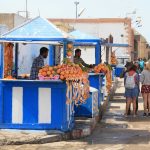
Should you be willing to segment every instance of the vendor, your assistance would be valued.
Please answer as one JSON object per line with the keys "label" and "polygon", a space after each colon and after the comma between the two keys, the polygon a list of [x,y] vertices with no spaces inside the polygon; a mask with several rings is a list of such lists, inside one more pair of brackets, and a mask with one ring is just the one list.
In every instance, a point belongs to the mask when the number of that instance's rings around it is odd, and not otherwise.
{"label": "vendor", "polygon": [[42,47],[40,50],[40,55],[34,59],[34,60],[32,64],[30,75],[30,79],[33,80],[38,79],[38,75],[39,69],[41,69],[44,65],[44,59],[46,59],[48,55],[48,49],[46,47]]}
{"label": "vendor", "polygon": [[79,56],[81,56],[81,49],[77,49],[75,50],[74,63],[77,64],[81,64],[85,67],[91,68],[95,65],[90,65],[85,63],[83,59]]}

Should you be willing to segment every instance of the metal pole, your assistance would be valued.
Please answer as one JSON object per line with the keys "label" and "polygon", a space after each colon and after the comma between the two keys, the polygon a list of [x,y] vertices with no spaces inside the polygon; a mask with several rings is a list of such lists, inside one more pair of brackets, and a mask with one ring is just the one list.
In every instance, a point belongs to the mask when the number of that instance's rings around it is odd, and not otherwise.
{"label": "metal pole", "polygon": [[74,3],[76,6],[76,20],[78,17],[78,11],[77,6],[79,3],[80,2],[76,1]]}
{"label": "metal pole", "polygon": [[27,5],[27,0],[26,1],[26,18],[28,18],[28,14]]}

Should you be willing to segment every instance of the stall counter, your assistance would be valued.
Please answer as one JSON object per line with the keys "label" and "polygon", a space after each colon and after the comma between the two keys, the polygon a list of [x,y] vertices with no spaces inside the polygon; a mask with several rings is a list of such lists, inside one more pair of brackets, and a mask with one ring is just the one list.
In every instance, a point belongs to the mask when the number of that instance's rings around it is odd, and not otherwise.
{"label": "stall counter", "polygon": [[104,74],[105,73],[89,73],[89,76],[90,86],[95,88],[98,89],[98,96],[99,94],[98,99],[98,105],[100,108],[101,102],[101,100],[102,102],[104,98],[103,97],[102,89],[102,85]]}
{"label": "stall counter", "polygon": [[42,130],[53,129],[65,131],[71,130],[73,128],[74,124],[73,109],[72,110],[73,104],[66,104],[66,90],[67,88],[66,83],[60,80],[53,80],[49,81],[43,80],[44,81],[38,80],[11,80],[1,79],[0,82],[0,89],[1,93],[0,98],[0,128],[23,129],[38,129]]}

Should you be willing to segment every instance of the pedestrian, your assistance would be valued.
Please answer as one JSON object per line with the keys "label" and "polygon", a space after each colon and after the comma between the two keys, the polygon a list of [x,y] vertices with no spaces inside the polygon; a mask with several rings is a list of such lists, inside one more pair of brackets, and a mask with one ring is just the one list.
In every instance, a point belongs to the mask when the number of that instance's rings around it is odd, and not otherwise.
{"label": "pedestrian", "polygon": [[144,64],[145,64],[144,60],[141,58],[139,62],[140,71],[142,72],[144,68]]}
{"label": "pedestrian", "polygon": [[136,72],[136,66],[134,65],[132,65],[129,70],[130,71],[126,72],[124,79],[125,92],[126,102],[126,110],[125,115],[127,118],[130,107],[131,103],[133,103],[133,117],[137,116],[136,115],[136,98],[138,97],[139,93],[139,77],[137,73]]}
{"label": "pedestrian", "polygon": [[145,67],[141,74],[140,79],[140,80],[142,84],[141,91],[143,98],[144,104],[143,102],[144,106],[143,104],[144,108],[144,111],[143,116],[147,116],[147,112],[149,117],[150,115],[150,61],[148,61],[147,63],[146,61]]}
{"label": "pedestrian", "polygon": [[[140,72],[139,65],[137,61],[133,64],[136,66],[136,72],[138,75],[139,80],[140,78],[140,74],[139,76]],[[137,115],[138,107],[138,99],[139,93],[136,99],[136,113]],[[140,87],[138,83],[138,88],[140,94]]]}

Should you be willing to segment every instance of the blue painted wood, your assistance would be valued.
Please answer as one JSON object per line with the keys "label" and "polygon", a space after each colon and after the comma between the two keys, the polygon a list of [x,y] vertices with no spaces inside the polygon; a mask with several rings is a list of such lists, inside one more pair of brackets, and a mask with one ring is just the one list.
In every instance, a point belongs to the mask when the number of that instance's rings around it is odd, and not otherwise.
{"label": "blue painted wood", "polygon": [[75,113],[75,117],[92,117],[97,116],[99,112],[98,109],[98,98],[96,103],[93,103],[94,99],[93,101],[92,94],[93,96],[94,92],[90,92],[90,96],[86,101],[85,103],[77,106],[75,105],[74,109]]}
{"label": "blue painted wood", "polygon": [[23,89],[23,115],[24,113],[23,118],[23,123],[38,123],[38,87],[28,86],[24,86]]}
{"label": "blue painted wood", "polygon": [[67,42],[68,41],[64,40],[63,45],[63,58],[66,58],[66,54],[67,46]]}
{"label": "blue painted wood", "polygon": [[27,124],[15,124],[7,123],[3,124],[5,123],[0,123],[0,129],[20,129],[35,130],[59,130],[64,131],[66,132],[71,130],[73,128],[70,126],[67,128],[63,128],[63,125],[61,128],[61,125],[56,126],[55,124],[35,124],[37,123],[29,124],[31,123]]}
{"label": "blue painted wood", "polygon": [[[43,81],[34,82],[32,81],[23,81],[19,80],[13,81],[9,81],[3,80],[5,81],[1,81],[0,87],[3,89],[2,93],[5,97],[1,97],[4,102],[4,107],[1,106],[3,110],[4,114],[3,120],[0,123],[0,128],[21,129],[38,129],[42,130],[49,129],[55,130],[55,129],[63,131],[67,131],[72,129],[74,125],[74,116],[73,116],[70,111],[69,117],[70,115],[70,120],[67,120],[67,116],[66,93],[66,83],[61,81],[52,82],[48,81],[49,82]],[[51,110],[52,108],[51,115],[51,123],[43,124],[39,124],[38,121],[38,88],[51,88],[52,97],[51,98]],[[12,121],[11,117],[12,111],[12,87],[23,87],[23,123],[21,124],[13,124]]]}
{"label": "blue painted wood", "polygon": [[0,123],[4,122],[3,121],[3,105],[4,107],[3,102],[3,90],[2,92],[3,89],[1,85],[2,83],[0,80]]}
{"label": "blue painted wood", "polygon": [[90,86],[96,88],[98,91],[98,96],[99,94],[98,99],[98,105],[100,108],[100,91],[99,86],[100,88],[99,78],[99,74],[94,74],[96,75],[89,75],[89,78]]}
{"label": "blue painted wood", "polygon": [[55,64],[55,56],[54,51],[55,53],[54,49],[55,51],[55,46],[51,45],[49,47],[49,64],[50,66],[54,66]]}
{"label": "blue painted wood", "polygon": [[120,77],[120,76],[122,73],[124,69],[124,67],[116,67],[115,69],[115,73],[116,77]]}
{"label": "blue painted wood", "polygon": [[12,121],[12,87],[11,86],[7,86],[6,88],[6,85],[3,89],[3,123],[11,123]]}
{"label": "blue painted wood", "polygon": [[101,61],[101,47],[99,42],[98,42],[95,47],[95,64],[98,65]]}
{"label": "blue painted wood", "polygon": [[4,55],[3,48],[3,44],[0,44],[0,78],[4,77],[3,76],[3,63],[4,59],[3,61],[4,57],[3,59],[4,56],[3,53]]}
{"label": "blue painted wood", "polygon": [[98,91],[98,96],[99,94],[98,99],[98,105],[100,108],[101,102],[103,99],[103,97],[101,91],[101,85],[102,85],[101,81],[102,77],[101,79],[99,74],[94,74],[96,75],[89,75],[89,78],[90,86],[96,88]]}

